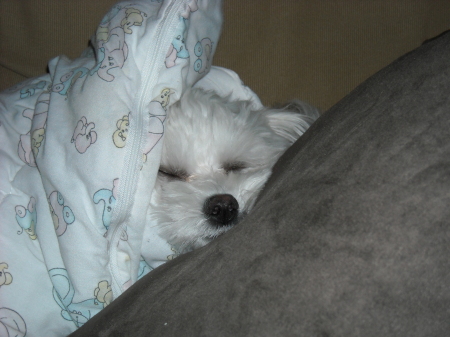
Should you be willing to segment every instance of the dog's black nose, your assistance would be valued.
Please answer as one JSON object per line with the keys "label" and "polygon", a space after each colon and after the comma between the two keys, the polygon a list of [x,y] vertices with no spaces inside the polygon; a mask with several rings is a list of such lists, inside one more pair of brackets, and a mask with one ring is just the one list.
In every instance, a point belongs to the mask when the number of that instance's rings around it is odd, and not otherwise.
{"label": "dog's black nose", "polygon": [[208,198],[205,202],[203,209],[204,214],[210,219],[214,221],[218,226],[233,224],[237,218],[239,210],[239,205],[236,199],[232,195],[228,194],[217,194],[219,195],[214,195]]}

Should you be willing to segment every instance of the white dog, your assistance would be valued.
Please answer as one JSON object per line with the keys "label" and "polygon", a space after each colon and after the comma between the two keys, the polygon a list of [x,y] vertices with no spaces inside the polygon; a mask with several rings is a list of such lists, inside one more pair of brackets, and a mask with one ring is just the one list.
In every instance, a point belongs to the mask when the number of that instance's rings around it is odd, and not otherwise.
{"label": "white dog", "polygon": [[253,111],[249,101],[233,101],[226,97],[220,97],[213,92],[208,92],[201,89],[192,89],[168,109],[168,118],[165,125],[165,135],[160,168],[156,184],[151,201],[151,216],[159,228],[160,235],[181,253],[201,247],[237,224],[252,208],[259,193],[270,176],[272,167],[287,148],[299,138],[319,115],[316,109],[300,101],[294,101],[284,108]]}

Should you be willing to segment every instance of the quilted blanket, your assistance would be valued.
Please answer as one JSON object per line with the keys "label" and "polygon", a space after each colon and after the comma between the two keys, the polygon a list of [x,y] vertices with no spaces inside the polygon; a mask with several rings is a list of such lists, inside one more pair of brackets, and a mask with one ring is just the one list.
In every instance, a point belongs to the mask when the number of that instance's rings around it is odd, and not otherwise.
{"label": "quilted blanket", "polygon": [[91,40],[91,46],[75,61],[62,56],[49,61],[49,74],[28,80],[0,93],[0,335],[33,336],[65,336],[82,325],[149,271],[175,256],[176,249],[160,238],[148,220],[149,201],[158,170],[167,108],[179,99],[187,87],[198,85],[241,98],[251,99],[258,105],[258,98],[229,70],[211,67],[212,58],[219,38],[222,20],[220,1],[193,0],[185,1],[138,0],[132,3],[120,2],[104,16]]}

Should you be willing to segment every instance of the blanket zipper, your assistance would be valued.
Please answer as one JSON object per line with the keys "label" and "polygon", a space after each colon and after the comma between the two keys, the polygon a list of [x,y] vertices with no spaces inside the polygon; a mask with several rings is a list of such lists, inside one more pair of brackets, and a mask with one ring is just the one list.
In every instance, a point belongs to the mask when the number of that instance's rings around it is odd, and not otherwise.
{"label": "blanket zipper", "polygon": [[171,43],[175,29],[179,23],[179,10],[187,1],[172,0],[165,10],[162,20],[158,23],[156,35],[156,45],[149,46],[145,63],[149,67],[144,67],[142,73],[142,81],[141,88],[136,95],[132,107],[134,127],[131,128],[127,141],[128,151],[125,157],[124,172],[121,177],[120,186],[120,196],[118,201],[114,208],[112,224],[117,224],[114,229],[110,242],[109,252],[110,260],[109,267],[112,278],[112,289],[115,298],[123,292],[120,277],[120,272],[117,261],[117,248],[116,241],[119,240],[126,220],[130,215],[142,163],[142,156],[138,155],[143,147],[145,139],[144,136],[145,120],[144,116],[149,102],[153,97],[147,97],[152,94],[149,89],[153,88],[157,83],[161,67],[164,63],[165,53],[162,48],[169,45]]}

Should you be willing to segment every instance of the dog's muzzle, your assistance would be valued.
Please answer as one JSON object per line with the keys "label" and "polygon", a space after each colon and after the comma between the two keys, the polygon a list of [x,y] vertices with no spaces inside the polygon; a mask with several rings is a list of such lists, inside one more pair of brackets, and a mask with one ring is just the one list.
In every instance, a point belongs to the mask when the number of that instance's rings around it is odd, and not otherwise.
{"label": "dog's muzzle", "polygon": [[203,211],[207,218],[215,224],[219,226],[223,226],[227,225],[234,224],[237,219],[239,211],[239,205],[236,199],[232,195],[228,194],[218,194],[210,197],[206,200],[204,204]]}

